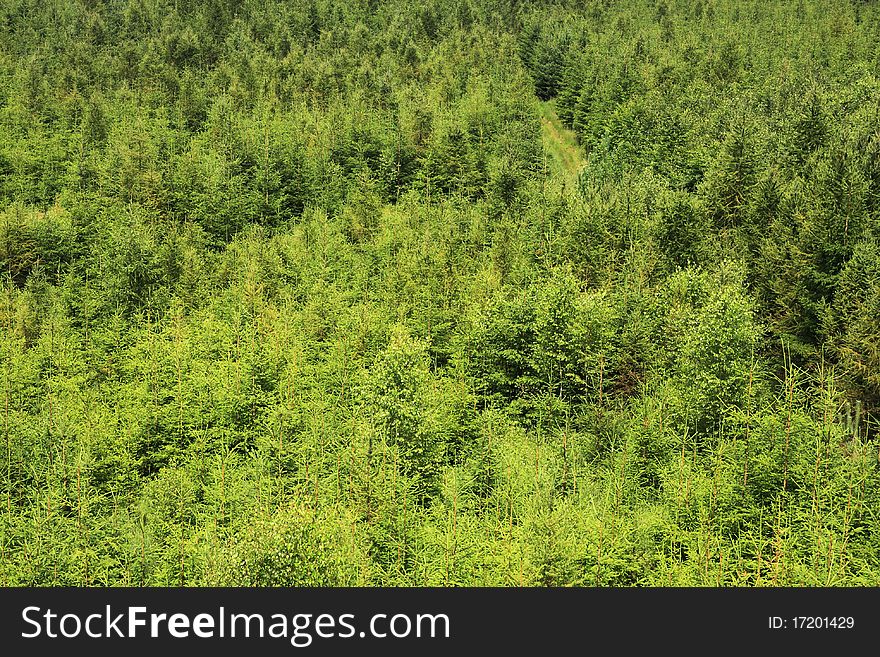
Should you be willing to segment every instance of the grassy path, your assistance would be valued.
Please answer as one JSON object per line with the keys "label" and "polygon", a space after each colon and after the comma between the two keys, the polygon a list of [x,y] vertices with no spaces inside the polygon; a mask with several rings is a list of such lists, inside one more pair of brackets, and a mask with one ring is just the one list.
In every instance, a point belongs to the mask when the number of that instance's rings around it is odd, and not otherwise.
{"label": "grassy path", "polygon": [[575,184],[579,173],[585,162],[581,148],[578,144],[575,133],[564,126],[557,115],[552,101],[543,102],[541,119],[543,140],[545,151],[549,156],[549,164],[553,174],[560,177],[566,184]]}

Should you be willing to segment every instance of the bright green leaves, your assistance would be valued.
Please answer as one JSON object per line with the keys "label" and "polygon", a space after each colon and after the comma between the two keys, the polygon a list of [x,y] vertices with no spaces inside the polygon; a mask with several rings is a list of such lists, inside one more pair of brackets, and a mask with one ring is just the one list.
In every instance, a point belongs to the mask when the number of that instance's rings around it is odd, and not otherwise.
{"label": "bright green leaves", "polygon": [[529,288],[525,294],[514,296],[499,295],[487,310],[487,315],[468,338],[468,362],[484,400],[489,403],[504,403],[528,413],[539,397],[555,398],[564,404],[590,398],[600,399],[613,371],[614,353],[613,339],[614,325],[613,310],[601,294],[583,294],[575,277],[561,269],[544,281]]}
{"label": "bright green leaves", "polygon": [[286,587],[353,585],[351,573],[353,563],[345,564],[345,540],[351,537],[334,536],[335,530],[332,519],[316,517],[314,512],[305,508],[289,507],[255,519],[220,554],[215,577],[219,585]]}
{"label": "bright green leaves", "polygon": [[431,380],[426,346],[421,342],[412,338],[404,328],[397,327],[392,332],[388,346],[372,369],[370,380],[370,404],[374,411],[374,422],[382,438],[400,454],[403,473],[415,478],[422,494],[429,494],[435,486],[439,465],[442,458],[444,445],[428,424],[429,400],[428,396]]}
{"label": "bright green leaves", "polygon": [[430,374],[428,367],[427,351],[424,344],[410,337],[405,329],[399,328],[391,334],[390,343],[373,370],[373,400],[378,413],[377,420],[386,438],[393,443],[403,443],[412,442],[417,433],[424,410],[421,396],[428,382]]}
{"label": "bright green leaves", "polygon": [[342,213],[346,235],[351,242],[356,244],[370,241],[378,231],[382,209],[377,187],[368,170],[363,170],[352,185],[343,208]]}
{"label": "bright green leaves", "polygon": [[534,328],[535,338],[531,359],[531,364],[546,393],[562,400],[572,400],[584,395],[600,397],[599,387],[605,385],[602,372],[607,370],[614,359],[612,353],[612,340],[613,322],[612,311],[601,294],[582,294],[577,280],[567,272],[559,271],[542,285],[537,297]]}
{"label": "bright green leaves", "polygon": [[669,278],[662,293],[663,305],[667,311],[661,325],[661,361],[654,364],[660,374],[670,375],[677,388],[676,406],[681,414],[682,429],[686,426],[700,433],[711,433],[717,430],[725,417],[733,410],[744,407],[753,381],[763,331],[756,318],[751,301],[744,292],[741,281],[742,274],[729,264],[727,270],[712,277],[692,270],[685,270]]}
{"label": "bright green leaves", "polygon": [[[392,449],[402,474],[412,479],[416,496],[425,497],[436,493],[442,468],[474,454],[475,428],[473,420],[473,403],[469,392],[462,382],[432,373],[426,344],[410,335],[407,329],[399,325],[392,327],[387,347],[377,357],[369,371],[366,392],[367,407],[378,438]],[[368,449],[378,451],[381,446],[371,443]]]}
{"label": "bright green leaves", "polygon": [[0,585],[470,585],[877,584],[878,574],[876,423],[880,406],[877,211],[880,206],[876,8],[771,2],[744,9],[737,1],[571,4],[473,2],[222,2],[24,3],[0,37],[0,434]]}

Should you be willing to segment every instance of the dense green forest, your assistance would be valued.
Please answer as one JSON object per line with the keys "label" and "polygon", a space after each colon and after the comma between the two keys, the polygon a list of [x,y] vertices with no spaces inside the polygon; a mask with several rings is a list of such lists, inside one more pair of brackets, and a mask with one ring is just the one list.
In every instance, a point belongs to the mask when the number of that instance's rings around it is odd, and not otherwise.
{"label": "dense green forest", "polygon": [[863,0],[596,0],[544,2],[510,0],[0,0],[0,386],[0,585],[880,586],[880,6]]}

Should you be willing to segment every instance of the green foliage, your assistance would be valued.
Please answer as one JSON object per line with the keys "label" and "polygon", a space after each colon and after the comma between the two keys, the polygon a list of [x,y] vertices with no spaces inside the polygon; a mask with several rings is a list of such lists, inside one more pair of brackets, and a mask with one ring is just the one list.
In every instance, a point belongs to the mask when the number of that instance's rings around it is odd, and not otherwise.
{"label": "green foliage", "polygon": [[877,318],[880,314],[880,252],[875,238],[866,238],[856,246],[852,257],[841,272],[835,303],[829,310],[831,326],[829,332],[836,337],[832,344],[853,393],[863,395],[870,399],[872,412],[880,398],[880,363],[875,331]]}
{"label": "green foliage", "polygon": [[428,494],[434,487],[443,446],[427,425],[427,393],[430,383],[430,373],[425,345],[413,340],[403,328],[397,327],[392,330],[389,345],[373,368],[371,379],[371,405],[374,409],[374,417],[381,437],[390,445],[397,448],[402,460],[402,469],[405,474],[416,479],[423,490]]}
{"label": "green foliage", "polygon": [[[676,370],[686,404],[683,412],[689,424],[701,432],[718,428],[718,424],[732,409],[741,408],[746,404],[749,387],[753,384],[757,351],[763,333],[755,320],[751,303],[737,280],[727,281],[720,277],[713,281],[700,281],[705,288],[696,293],[703,297],[688,309],[682,336],[681,349],[677,355]],[[711,293],[706,287],[714,287]]]}
{"label": "green foliage", "polygon": [[28,210],[14,205],[7,208],[0,220],[0,266],[13,281],[20,286],[24,284],[30,275],[41,270],[56,275],[66,268],[77,255],[76,232],[71,216],[60,207],[54,206],[42,212]]}
{"label": "green foliage", "polygon": [[218,556],[221,560],[217,575],[217,585],[289,587],[341,586],[347,584],[345,566],[340,557],[340,546],[330,543],[320,520],[308,510],[292,508],[279,510],[270,516],[258,519],[242,531]]}
{"label": "green foliage", "polygon": [[880,157],[877,6],[843,0],[555,3],[440,0],[380,1],[44,3],[0,2],[0,540],[0,585],[492,586],[875,586],[880,583],[878,499]]}

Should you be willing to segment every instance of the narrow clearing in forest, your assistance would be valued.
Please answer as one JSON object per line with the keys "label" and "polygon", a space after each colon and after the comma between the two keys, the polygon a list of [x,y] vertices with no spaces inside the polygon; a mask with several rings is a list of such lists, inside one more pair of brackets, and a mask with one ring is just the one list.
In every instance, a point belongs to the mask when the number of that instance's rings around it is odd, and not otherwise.
{"label": "narrow clearing in forest", "polygon": [[556,113],[553,101],[542,102],[542,112],[541,119],[543,140],[545,152],[550,154],[552,162],[551,166],[554,173],[559,175],[566,182],[575,183],[581,169],[585,164],[582,152],[574,132],[564,126]]}

